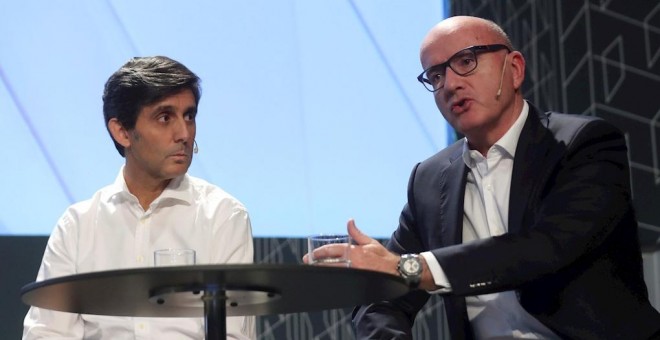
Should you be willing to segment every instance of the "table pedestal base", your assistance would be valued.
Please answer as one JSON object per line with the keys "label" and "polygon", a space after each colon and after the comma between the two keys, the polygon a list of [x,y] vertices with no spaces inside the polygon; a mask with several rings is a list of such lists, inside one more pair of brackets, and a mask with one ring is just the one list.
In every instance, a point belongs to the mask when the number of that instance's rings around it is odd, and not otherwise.
{"label": "table pedestal base", "polygon": [[226,322],[220,321],[218,320],[226,320],[226,294],[224,290],[212,290],[214,289],[205,291],[202,300],[204,302],[205,326],[205,339],[207,340],[226,339]]}
{"label": "table pedestal base", "polygon": [[204,308],[204,316],[206,340],[222,340],[226,339],[226,328],[227,306],[231,308],[246,305],[264,304],[281,297],[277,293],[259,290],[227,290],[216,285],[201,286],[197,285],[184,285],[180,286],[165,287],[154,289],[150,296],[149,301],[156,304],[169,307],[199,307],[201,301]]}

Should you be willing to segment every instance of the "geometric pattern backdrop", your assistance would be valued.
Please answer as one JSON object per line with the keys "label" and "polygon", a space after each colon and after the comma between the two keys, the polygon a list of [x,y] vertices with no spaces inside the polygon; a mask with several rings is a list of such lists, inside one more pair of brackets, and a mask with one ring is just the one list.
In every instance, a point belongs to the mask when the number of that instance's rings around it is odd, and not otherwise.
{"label": "geometric pattern backdrop", "polygon": [[600,117],[612,122],[625,132],[628,143],[633,196],[640,227],[640,236],[644,249],[657,249],[660,238],[660,80],[660,2],[643,0],[560,0],[505,0],[499,1],[477,0],[453,0],[450,15],[473,15],[491,19],[499,24],[508,32],[515,47],[525,55],[527,63],[526,79],[523,88],[525,97],[545,110],[552,110]]}

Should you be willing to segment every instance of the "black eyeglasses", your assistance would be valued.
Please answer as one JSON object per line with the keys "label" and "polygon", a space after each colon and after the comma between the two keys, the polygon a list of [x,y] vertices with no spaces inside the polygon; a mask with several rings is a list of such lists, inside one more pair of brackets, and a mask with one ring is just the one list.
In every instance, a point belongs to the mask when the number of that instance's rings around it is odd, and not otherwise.
{"label": "black eyeglasses", "polygon": [[431,92],[436,92],[444,86],[446,75],[446,71],[447,67],[451,68],[456,75],[464,76],[476,69],[478,64],[477,53],[482,53],[493,52],[505,49],[509,52],[512,50],[507,46],[502,44],[494,44],[490,45],[481,45],[471,46],[459,51],[450,57],[446,62],[432,66],[423,71],[416,79],[422,83],[427,90]]}

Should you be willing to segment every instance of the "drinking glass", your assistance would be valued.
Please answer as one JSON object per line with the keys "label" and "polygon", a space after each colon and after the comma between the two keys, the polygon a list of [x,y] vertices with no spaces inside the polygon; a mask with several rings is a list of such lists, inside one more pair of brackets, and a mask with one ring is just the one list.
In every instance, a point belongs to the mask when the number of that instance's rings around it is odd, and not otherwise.
{"label": "drinking glass", "polygon": [[196,260],[196,255],[195,250],[191,249],[182,249],[171,248],[167,249],[162,249],[154,251],[154,266],[177,266],[194,265]]}
{"label": "drinking glass", "polygon": [[313,235],[308,237],[308,244],[309,264],[316,265],[322,265],[342,267],[350,267],[350,248],[351,240],[349,235],[343,234],[331,234],[329,235]]}

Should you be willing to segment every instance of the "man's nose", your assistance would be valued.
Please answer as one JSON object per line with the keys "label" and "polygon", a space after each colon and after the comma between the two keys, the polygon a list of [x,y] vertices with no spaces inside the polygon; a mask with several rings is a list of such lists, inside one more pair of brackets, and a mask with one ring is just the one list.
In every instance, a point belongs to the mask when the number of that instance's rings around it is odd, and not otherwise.
{"label": "man's nose", "polygon": [[444,80],[444,85],[443,87],[445,91],[453,92],[451,91],[453,91],[460,86],[463,76],[457,74],[451,67],[447,67],[446,70]]}
{"label": "man's nose", "polygon": [[192,124],[188,121],[182,118],[177,120],[177,124],[176,122],[174,130],[175,137],[174,135],[176,141],[187,141],[191,140],[194,134],[194,124]]}

